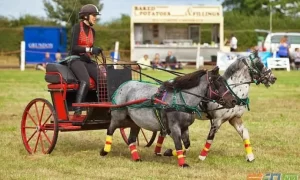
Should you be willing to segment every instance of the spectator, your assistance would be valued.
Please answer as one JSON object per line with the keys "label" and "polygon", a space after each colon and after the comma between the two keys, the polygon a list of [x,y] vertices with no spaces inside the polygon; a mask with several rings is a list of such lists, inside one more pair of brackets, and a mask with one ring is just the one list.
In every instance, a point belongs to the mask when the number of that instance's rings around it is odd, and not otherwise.
{"label": "spectator", "polygon": [[151,67],[151,62],[148,55],[146,53],[142,58],[137,61],[138,64],[140,65],[141,69],[146,70]]}
{"label": "spectator", "polygon": [[55,55],[56,62],[60,62],[58,61],[62,60],[61,53],[57,52]]}
{"label": "spectator", "polygon": [[237,52],[237,45],[238,41],[236,37],[235,38],[234,34],[231,35],[230,44],[230,51],[233,52]]}
{"label": "spectator", "polygon": [[173,69],[171,70],[178,69],[183,69],[181,68],[181,64],[179,61],[178,63],[176,57],[172,55],[172,51],[168,51],[168,55],[165,60],[165,68],[168,69]]}
{"label": "spectator", "polygon": [[299,70],[300,66],[300,48],[295,48],[294,61],[295,65],[295,69],[298,70]]}
{"label": "spectator", "polygon": [[152,68],[162,68],[162,65],[160,61],[160,57],[159,53],[156,53],[154,58],[152,62]]}
{"label": "spectator", "polygon": [[277,53],[278,56],[284,58],[289,58],[289,46],[287,36],[285,36],[281,38]]}
{"label": "spectator", "polygon": [[43,59],[43,63],[40,63],[36,65],[36,70],[41,70],[46,71],[46,65],[49,63],[53,62],[53,60],[50,56],[50,53],[48,52],[45,53],[45,58]]}

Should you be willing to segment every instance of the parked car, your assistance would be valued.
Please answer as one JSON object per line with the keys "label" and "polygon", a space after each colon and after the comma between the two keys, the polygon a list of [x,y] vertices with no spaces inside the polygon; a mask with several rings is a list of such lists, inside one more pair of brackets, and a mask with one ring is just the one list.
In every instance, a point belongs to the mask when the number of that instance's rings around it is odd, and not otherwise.
{"label": "parked car", "polygon": [[295,48],[300,48],[300,31],[299,33],[295,32],[277,32],[275,33],[269,33],[265,39],[263,46],[263,48],[265,51],[269,51],[273,52],[278,50],[278,47],[280,43],[280,39],[284,36],[287,36],[288,38],[288,42],[290,45],[290,51],[292,54],[295,50]]}

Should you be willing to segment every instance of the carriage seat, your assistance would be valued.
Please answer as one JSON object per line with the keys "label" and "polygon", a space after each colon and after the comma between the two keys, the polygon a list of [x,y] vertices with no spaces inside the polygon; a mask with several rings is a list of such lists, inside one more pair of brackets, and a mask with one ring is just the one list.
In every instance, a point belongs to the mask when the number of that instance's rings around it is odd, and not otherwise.
{"label": "carriage seat", "polygon": [[[79,88],[79,84],[77,79],[71,70],[65,65],[64,65],[57,63],[48,63],[46,67],[45,81],[49,83],[48,86],[49,89],[71,89],[76,90]],[[90,85],[89,89],[94,89],[96,88],[96,84],[94,80],[91,77],[90,79]]]}

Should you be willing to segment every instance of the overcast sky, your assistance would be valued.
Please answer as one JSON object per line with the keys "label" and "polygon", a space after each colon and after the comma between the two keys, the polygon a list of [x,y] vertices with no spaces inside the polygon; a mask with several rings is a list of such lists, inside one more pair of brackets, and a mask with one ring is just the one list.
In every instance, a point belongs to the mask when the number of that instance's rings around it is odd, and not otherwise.
{"label": "overcast sky", "polygon": [[[102,11],[101,19],[100,23],[106,22],[120,17],[121,14],[126,14],[131,15],[131,9],[132,5],[154,5],[158,4],[163,5],[195,5],[199,4],[212,5],[220,5],[223,0],[102,0],[104,7]],[[43,0],[0,0],[0,15],[8,16],[14,18],[18,18],[23,15],[28,14],[44,17],[46,17],[46,13],[45,13],[43,4]]]}

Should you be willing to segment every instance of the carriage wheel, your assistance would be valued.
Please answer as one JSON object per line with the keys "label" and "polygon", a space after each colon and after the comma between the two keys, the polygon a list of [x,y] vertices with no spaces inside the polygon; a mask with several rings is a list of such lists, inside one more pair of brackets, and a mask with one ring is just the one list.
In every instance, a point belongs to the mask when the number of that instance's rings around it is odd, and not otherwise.
{"label": "carriage wheel", "polygon": [[[141,128],[141,130],[138,136],[137,141],[137,145],[143,145],[144,143],[140,141],[143,140],[145,140],[145,144],[144,146],[146,147],[150,147],[153,143],[156,137],[157,133],[158,132],[154,132],[146,130]],[[122,137],[126,144],[128,144],[128,139],[130,131],[130,128],[120,128],[120,132]]]}
{"label": "carriage wheel", "polygon": [[50,154],[55,147],[58,135],[58,121],[56,113],[52,105],[48,100],[40,98],[36,98],[31,101],[26,107],[23,113],[21,124],[21,132],[23,143],[26,149],[30,154],[41,153],[46,154]]}

